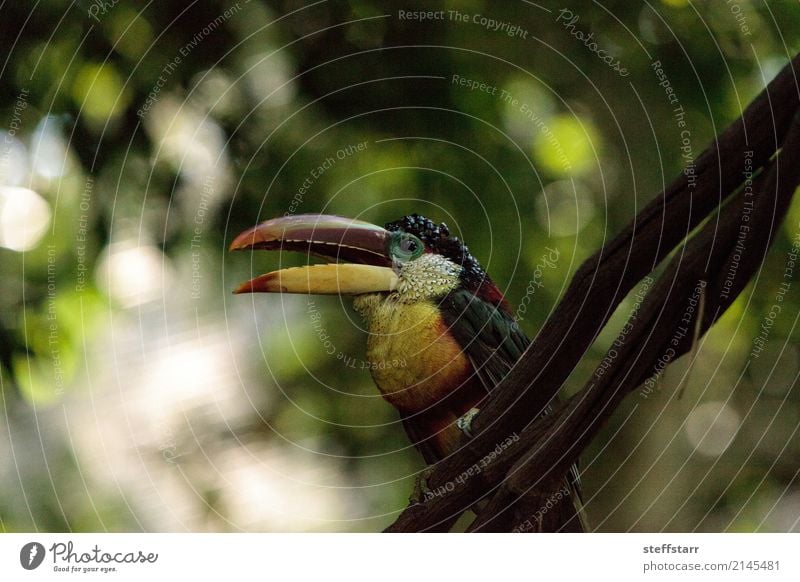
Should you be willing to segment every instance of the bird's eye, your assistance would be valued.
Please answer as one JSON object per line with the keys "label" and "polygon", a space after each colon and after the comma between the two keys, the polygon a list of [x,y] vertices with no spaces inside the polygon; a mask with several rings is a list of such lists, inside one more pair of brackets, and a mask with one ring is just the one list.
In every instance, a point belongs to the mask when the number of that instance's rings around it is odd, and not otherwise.
{"label": "bird's eye", "polygon": [[419,257],[424,252],[424,246],[421,240],[417,237],[411,234],[398,232],[392,237],[390,245],[390,253],[392,258],[400,262],[405,262],[413,260]]}

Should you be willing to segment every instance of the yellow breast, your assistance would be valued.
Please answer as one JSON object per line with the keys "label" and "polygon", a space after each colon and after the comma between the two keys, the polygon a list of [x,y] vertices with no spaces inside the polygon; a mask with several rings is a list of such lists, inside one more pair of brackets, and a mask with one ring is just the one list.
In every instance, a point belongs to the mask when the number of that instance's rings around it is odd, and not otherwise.
{"label": "yellow breast", "polygon": [[435,404],[469,377],[471,365],[458,344],[447,331],[447,327],[435,305],[427,301],[406,304],[394,302],[379,294],[359,298],[355,307],[362,313],[368,326],[367,356],[373,378],[385,398],[396,408],[409,412],[422,410]]}

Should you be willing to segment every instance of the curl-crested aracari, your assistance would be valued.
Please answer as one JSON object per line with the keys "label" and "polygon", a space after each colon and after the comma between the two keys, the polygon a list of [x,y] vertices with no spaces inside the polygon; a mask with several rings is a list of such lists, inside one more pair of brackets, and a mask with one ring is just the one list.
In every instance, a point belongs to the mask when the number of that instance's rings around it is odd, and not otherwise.
{"label": "curl-crested aracari", "polygon": [[[354,295],[354,307],[364,319],[369,333],[366,354],[374,381],[385,399],[399,411],[406,433],[430,465],[454,451],[482,401],[518,361],[530,341],[516,323],[506,298],[463,243],[449,233],[447,226],[414,214],[380,227],[363,221],[328,215],[307,214],[271,219],[239,235],[230,246],[231,250],[259,249],[300,251],[329,261],[325,264],[289,268],[261,275],[237,287],[236,293],[270,292]],[[549,519],[557,519],[563,532],[580,530],[578,480],[572,473],[568,484],[575,506],[566,499]]]}

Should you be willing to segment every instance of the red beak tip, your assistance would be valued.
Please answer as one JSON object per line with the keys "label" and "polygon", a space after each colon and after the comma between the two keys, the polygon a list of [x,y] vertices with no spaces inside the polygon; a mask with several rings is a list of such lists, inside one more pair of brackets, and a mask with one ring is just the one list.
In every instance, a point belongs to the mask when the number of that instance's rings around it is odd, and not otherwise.
{"label": "red beak tip", "polygon": [[236,295],[241,294],[250,293],[254,292],[252,282],[248,282],[241,284],[233,290],[233,294]]}
{"label": "red beak tip", "polygon": [[282,286],[278,287],[273,273],[267,275],[262,275],[251,280],[240,284],[233,292],[233,294],[267,293],[286,292],[286,288]]}
{"label": "red beak tip", "polygon": [[246,250],[250,249],[259,243],[267,242],[273,238],[267,236],[256,227],[256,228],[245,231],[234,238],[229,247],[230,251]]}

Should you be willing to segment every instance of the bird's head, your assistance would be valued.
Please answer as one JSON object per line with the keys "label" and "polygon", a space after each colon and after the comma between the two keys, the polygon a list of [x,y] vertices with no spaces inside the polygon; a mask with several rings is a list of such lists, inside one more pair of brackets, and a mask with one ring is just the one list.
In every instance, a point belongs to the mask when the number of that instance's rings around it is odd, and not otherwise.
{"label": "bird's head", "polygon": [[259,276],[239,286],[234,293],[273,292],[351,295],[386,294],[401,302],[413,302],[440,298],[457,289],[461,288],[502,309],[509,309],[502,294],[464,244],[456,237],[452,237],[445,223],[437,224],[421,215],[413,214],[387,224],[383,228],[363,221],[330,215],[306,214],[272,219],[240,234],[230,246],[230,250],[289,250],[298,251],[324,259],[328,263],[280,270]]}

